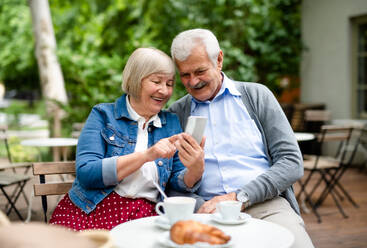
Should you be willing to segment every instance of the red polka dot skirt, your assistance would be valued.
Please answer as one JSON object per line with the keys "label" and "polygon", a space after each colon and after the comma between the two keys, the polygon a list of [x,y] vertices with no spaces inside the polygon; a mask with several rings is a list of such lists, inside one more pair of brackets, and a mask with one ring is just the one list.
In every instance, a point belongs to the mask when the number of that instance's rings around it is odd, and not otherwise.
{"label": "red polka dot skirt", "polygon": [[123,197],[113,191],[105,198],[101,201],[91,213],[87,214],[73,203],[72,203],[67,193],[59,203],[54,211],[50,220],[50,224],[60,225],[76,231],[91,229],[105,229],[110,230],[117,225],[132,220],[157,215],[155,211],[155,203],[143,198],[133,199]]}

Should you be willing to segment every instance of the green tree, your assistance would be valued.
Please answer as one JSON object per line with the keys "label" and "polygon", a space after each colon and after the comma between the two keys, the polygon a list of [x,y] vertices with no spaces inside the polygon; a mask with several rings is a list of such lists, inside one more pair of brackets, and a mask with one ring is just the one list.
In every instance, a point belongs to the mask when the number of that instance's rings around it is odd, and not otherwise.
{"label": "green tree", "polygon": [[[131,0],[92,0],[88,1],[52,0],[50,5],[58,49],[57,53],[62,67],[67,91],[69,95],[69,105],[64,107],[69,113],[68,122],[84,121],[92,106],[101,102],[111,102],[121,94],[121,73],[128,57],[135,48],[154,46],[169,54],[171,42],[175,35],[186,29],[199,27],[211,29],[218,38],[224,53],[224,71],[231,77],[237,80],[260,82],[267,85],[276,93],[280,93],[280,88],[277,83],[278,79],[285,75],[298,76],[299,63],[302,46],[300,39],[300,8],[301,0]],[[26,0],[7,1],[0,0],[0,79],[7,84],[12,83],[34,85],[38,84],[37,70],[34,58],[33,43],[29,13]],[[181,84],[177,83],[174,94],[169,103],[184,95],[185,91]]]}

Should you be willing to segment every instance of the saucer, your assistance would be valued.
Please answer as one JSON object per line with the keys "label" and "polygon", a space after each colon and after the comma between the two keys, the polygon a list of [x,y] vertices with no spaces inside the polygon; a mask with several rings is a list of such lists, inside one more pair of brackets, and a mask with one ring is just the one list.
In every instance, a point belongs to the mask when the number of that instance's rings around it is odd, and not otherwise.
{"label": "saucer", "polygon": [[171,226],[168,219],[166,217],[162,216],[157,216],[159,217],[155,219],[154,224],[159,227],[165,230],[169,230]]}
{"label": "saucer", "polygon": [[177,248],[225,248],[232,247],[233,243],[232,239],[227,243],[226,244],[218,245],[212,245],[208,243],[200,242],[198,242],[194,244],[183,244],[181,245],[174,242],[170,239],[170,235],[169,232],[166,232],[164,233],[158,237],[158,243],[164,246],[164,247]]}
{"label": "saucer", "polygon": [[243,223],[250,219],[252,217],[248,214],[244,213],[240,213],[238,219],[232,220],[227,220],[223,219],[220,213],[215,213],[211,215],[212,219],[213,220],[221,224],[232,225],[242,224]]}

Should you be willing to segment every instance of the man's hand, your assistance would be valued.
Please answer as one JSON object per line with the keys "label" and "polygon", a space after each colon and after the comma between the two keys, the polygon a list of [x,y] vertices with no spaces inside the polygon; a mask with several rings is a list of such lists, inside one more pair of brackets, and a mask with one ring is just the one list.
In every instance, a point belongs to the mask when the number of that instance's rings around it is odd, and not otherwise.
{"label": "man's hand", "polygon": [[194,138],[188,134],[182,133],[178,135],[177,141],[176,139],[175,144],[178,151],[178,155],[180,160],[187,169],[187,171],[184,177],[185,184],[189,187],[192,187],[201,177],[204,171],[204,152],[205,138],[204,136],[200,145],[196,142]]}
{"label": "man's hand", "polygon": [[213,197],[213,198],[207,201],[201,206],[197,212],[198,213],[213,213],[216,211],[216,207],[217,203],[222,201],[237,200],[235,191],[227,194]]}
{"label": "man's hand", "polygon": [[189,170],[199,171],[203,171],[204,169],[204,154],[205,136],[203,139],[200,145],[199,145],[191,135],[184,133],[180,133],[182,134],[179,134],[175,144],[179,152],[178,154],[181,161],[185,166]]}

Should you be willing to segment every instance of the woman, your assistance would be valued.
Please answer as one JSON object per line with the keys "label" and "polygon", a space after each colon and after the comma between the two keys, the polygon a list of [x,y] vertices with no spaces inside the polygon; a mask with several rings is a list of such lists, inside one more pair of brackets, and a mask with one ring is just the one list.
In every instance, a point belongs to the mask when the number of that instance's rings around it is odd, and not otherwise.
{"label": "woman", "polygon": [[[122,77],[122,88],[125,93],[113,103],[105,103],[97,105],[93,108],[82,131],[78,142],[76,160],[76,178],[71,189],[60,202],[56,208],[49,223],[62,225],[74,230],[95,229],[111,229],[118,224],[138,218],[156,215],[154,208],[160,196],[152,181],[156,181],[164,190],[168,183],[171,188],[185,192],[194,192],[199,186],[199,182],[204,169],[204,160],[203,143],[199,146],[190,135],[182,133],[177,116],[161,110],[172,95],[174,84],[175,68],[172,60],[162,51],[152,48],[139,48],[132,53],[124,69]],[[195,151],[185,148],[186,144],[194,145]]]}

